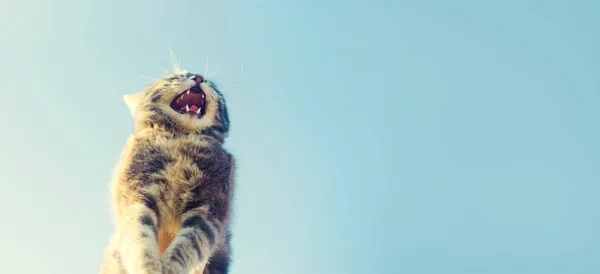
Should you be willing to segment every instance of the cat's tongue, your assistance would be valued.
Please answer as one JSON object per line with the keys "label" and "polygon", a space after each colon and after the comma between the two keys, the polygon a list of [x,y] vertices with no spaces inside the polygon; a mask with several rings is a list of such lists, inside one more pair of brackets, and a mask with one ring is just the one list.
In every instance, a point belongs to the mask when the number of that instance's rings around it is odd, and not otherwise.
{"label": "cat's tongue", "polygon": [[[180,109],[182,110],[192,112],[197,112],[199,109],[200,108],[195,105],[193,105],[191,106],[185,106]],[[189,107],[189,111],[187,108]]]}
{"label": "cat's tongue", "polygon": [[190,107],[190,111],[197,112],[199,108],[195,105],[193,105]]}

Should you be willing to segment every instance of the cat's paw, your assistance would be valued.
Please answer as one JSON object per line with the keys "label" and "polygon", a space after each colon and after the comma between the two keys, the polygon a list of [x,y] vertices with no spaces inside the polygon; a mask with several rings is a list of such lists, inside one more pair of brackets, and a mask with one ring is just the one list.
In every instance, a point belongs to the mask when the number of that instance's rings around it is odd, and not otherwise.
{"label": "cat's paw", "polygon": [[142,269],[139,269],[137,273],[136,271],[135,273],[154,274],[162,274],[162,267],[160,263],[161,262],[156,261],[154,262],[147,262]]}
{"label": "cat's paw", "polygon": [[160,264],[162,264],[162,274],[187,274],[183,268],[179,263],[175,262],[168,261],[164,261]]}

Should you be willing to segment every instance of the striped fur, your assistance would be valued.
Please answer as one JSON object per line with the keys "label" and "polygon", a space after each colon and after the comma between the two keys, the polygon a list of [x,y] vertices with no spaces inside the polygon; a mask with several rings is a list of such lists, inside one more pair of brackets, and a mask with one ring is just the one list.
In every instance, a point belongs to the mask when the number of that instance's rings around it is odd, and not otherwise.
{"label": "striped fur", "polygon": [[105,252],[101,274],[227,274],[230,258],[229,229],[234,173],[234,158],[222,146],[229,130],[229,118],[223,96],[211,82],[200,83],[206,97],[206,111],[202,118],[181,114],[171,109],[169,104],[179,94],[196,83],[190,77],[196,75],[184,71],[170,75],[158,80],[141,93],[124,96],[135,121],[135,132],[128,141],[117,166],[114,180],[111,186],[113,210],[115,215],[115,232],[111,238]]}

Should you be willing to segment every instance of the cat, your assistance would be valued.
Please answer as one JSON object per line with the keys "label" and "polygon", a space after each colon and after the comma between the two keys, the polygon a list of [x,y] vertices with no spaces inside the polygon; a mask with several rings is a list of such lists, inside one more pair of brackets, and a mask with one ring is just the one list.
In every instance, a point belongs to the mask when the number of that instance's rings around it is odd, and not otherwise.
{"label": "cat", "polygon": [[230,125],[225,99],[212,81],[208,81],[201,75],[182,70],[174,72],[154,82],[142,92],[123,96],[135,123],[135,131],[127,142],[116,167],[115,176],[111,185],[111,202],[115,216],[115,230],[106,248],[100,274],[227,274],[230,263],[230,221],[235,171],[235,161],[233,156],[222,147],[228,134]]}

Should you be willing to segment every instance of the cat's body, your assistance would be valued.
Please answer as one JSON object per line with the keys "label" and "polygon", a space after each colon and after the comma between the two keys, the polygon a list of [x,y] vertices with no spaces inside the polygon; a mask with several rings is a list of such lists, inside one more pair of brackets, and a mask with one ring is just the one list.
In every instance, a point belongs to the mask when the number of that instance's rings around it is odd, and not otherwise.
{"label": "cat's body", "polygon": [[105,252],[101,274],[224,274],[228,272],[229,258],[229,226],[233,189],[234,159],[222,146],[229,128],[229,121],[224,99],[212,84],[204,81],[201,76],[185,72],[179,72],[159,80],[143,92],[125,97],[136,122],[136,130],[127,143],[116,170],[116,177],[112,185],[112,199],[116,220],[116,229]]}

